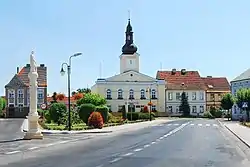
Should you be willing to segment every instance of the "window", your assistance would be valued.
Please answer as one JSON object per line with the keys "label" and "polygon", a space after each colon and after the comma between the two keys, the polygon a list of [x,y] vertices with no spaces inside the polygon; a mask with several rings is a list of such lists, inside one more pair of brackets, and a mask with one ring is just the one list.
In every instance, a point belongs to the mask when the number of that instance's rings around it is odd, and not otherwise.
{"label": "window", "polygon": [[27,90],[27,103],[28,107],[30,103],[30,92],[28,88]]}
{"label": "window", "polygon": [[122,89],[118,89],[118,99],[123,99],[123,93]]}
{"label": "window", "polygon": [[156,106],[154,105],[152,105],[151,108],[152,111],[156,111]]}
{"label": "window", "polygon": [[200,106],[200,113],[203,113],[204,111],[204,106]]}
{"label": "window", "polygon": [[218,100],[221,101],[221,96],[222,98],[221,94],[218,94]]}
{"label": "window", "polygon": [[129,99],[134,99],[134,91],[135,90],[131,89],[129,91]]}
{"label": "window", "polygon": [[179,106],[176,106],[176,113],[179,113]]}
{"label": "window", "polygon": [[15,90],[11,89],[12,90],[8,90],[8,104],[14,104],[15,102]]}
{"label": "window", "polygon": [[36,103],[40,104],[43,104],[44,102],[44,88],[38,88],[37,90],[37,94],[38,102]]}
{"label": "window", "polygon": [[111,90],[109,89],[107,89],[106,94],[106,98],[108,99],[112,99],[111,94]]}
{"label": "window", "polygon": [[204,92],[200,92],[200,100],[204,100]]}
{"label": "window", "polygon": [[23,112],[23,104],[19,104],[18,107],[19,112]]}
{"label": "window", "polygon": [[172,106],[168,106],[168,111],[169,113],[173,113],[173,110]]}
{"label": "window", "polygon": [[177,92],[176,95],[176,100],[181,100],[181,93]]}
{"label": "window", "polygon": [[145,90],[143,89],[141,89],[141,99],[146,99],[145,94]]}
{"label": "window", "polygon": [[156,99],[156,91],[157,90],[153,89],[151,91],[151,97],[152,99]]}
{"label": "window", "polygon": [[172,92],[168,92],[168,100],[173,100],[173,93]]}
{"label": "window", "polygon": [[210,94],[210,100],[213,101],[215,100],[215,95],[214,94]]}
{"label": "window", "polygon": [[197,111],[197,110],[196,106],[192,106],[192,113],[196,113]]}
{"label": "window", "polygon": [[192,100],[196,100],[196,92],[192,92]]}
{"label": "window", "polygon": [[18,89],[17,94],[18,92],[18,98],[17,96],[18,100],[18,104],[23,104],[24,102],[24,90],[22,89]]}
{"label": "window", "polygon": [[132,64],[132,60],[130,60],[130,64]]}

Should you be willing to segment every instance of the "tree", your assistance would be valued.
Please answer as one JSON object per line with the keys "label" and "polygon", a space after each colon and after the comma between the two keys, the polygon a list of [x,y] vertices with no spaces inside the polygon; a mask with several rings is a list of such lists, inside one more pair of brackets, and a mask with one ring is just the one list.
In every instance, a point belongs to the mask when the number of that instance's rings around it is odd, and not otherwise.
{"label": "tree", "polygon": [[75,93],[73,96],[75,100],[78,100],[84,97],[84,94],[82,93]]}
{"label": "tree", "polygon": [[79,93],[83,93],[83,94],[87,93],[91,93],[91,90],[88,88],[84,88],[82,89],[81,88],[77,89],[78,94]]}
{"label": "tree", "polygon": [[94,105],[97,106],[105,105],[106,103],[106,99],[98,94],[90,93],[88,93],[84,95],[84,97],[77,101],[77,105],[80,106],[82,104],[87,104],[89,103]]}
{"label": "tree", "polygon": [[55,91],[52,96],[52,100],[51,103],[57,103],[57,93]]}
{"label": "tree", "polygon": [[234,99],[231,93],[228,93],[224,95],[221,100],[221,105],[222,109],[227,110],[228,114],[228,121],[230,118],[229,114],[230,116],[229,111],[229,110],[233,108],[232,107],[234,104]]}
{"label": "tree", "polygon": [[179,107],[179,110],[183,112],[183,116],[190,116],[190,105],[189,107],[188,99],[185,92],[183,92],[181,96],[181,103]]}
{"label": "tree", "polygon": [[65,94],[61,93],[60,93],[58,94],[57,95],[57,99],[62,100],[66,97]]}
{"label": "tree", "polygon": [[[250,103],[250,89],[246,88],[245,88],[238,90],[236,93],[236,103],[239,108],[242,109],[246,110],[247,117],[247,121],[249,121],[249,115],[250,105],[249,107]],[[246,102],[248,103],[248,107],[244,108],[243,103]]]}
{"label": "tree", "polygon": [[62,123],[64,122],[62,121],[65,116],[66,116],[67,112],[67,108],[65,104],[63,103],[54,103],[50,106],[49,113],[51,120],[52,120],[59,125]]}

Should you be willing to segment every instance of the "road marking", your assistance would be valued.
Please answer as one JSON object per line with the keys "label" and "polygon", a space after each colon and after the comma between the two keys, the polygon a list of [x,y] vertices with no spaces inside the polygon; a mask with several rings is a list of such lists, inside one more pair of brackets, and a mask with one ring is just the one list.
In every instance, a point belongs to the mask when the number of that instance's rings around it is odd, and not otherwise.
{"label": "road marking", "polygon": [[170,136],[169,135],[169,134],[165,134],[164,137]]}
{"label": "road marking", "polygon": [[46,147],[53,146],[57,144],[58,143],[49,143],[51,144],[47,144]]}
{"label": "road marking", "polygon": [[110,156],[114,157],[120,155],[122,153],[116,153]]}
{"label": "road marking", "polygon": [[210,124],[206,124],[206,126],[210,126]]}
{"label": "road marking", "polygon": [[58,144],[62,144],[70,142],[71,141],[60,141],[62,142],[58,142]]}
{"label": "road marking", "polygon": [[217,127],[219,125],[216,124],[214,124],[212,125]]}
{"label": "road marking", "polygon": [[144,148],[146,148],[150,146],[149,144],[145,145],[144,144]]}
{"label": "road marking", "polygon": [[136,149],[133,151],[138,152],[144,149],[141,148]]}
{"label": "road marking", "polygon": [[98,167],[103,167],[105,165],[97,165],[99,166],[95,166]]}
{"label": "road marking", "polygon": [[151,144],[155,144],[157,142],[151,142]]}
{"label": "road marking", "polygon": [[173,124],[168,124],[168,126],[171,126]]}
{"label": "road marking", "polygon": [[163,136],[158,139],[162,140],[164,137]]}
{"label": "road marking", "polygon": [[198,124],[198,126],[202,126],[202,124]]}
{"label": "road marking", "polygon": [[128,153],[123,155],[124,156],[129,156],[135,154],[131,152]]}
{"label": "road marking", "polygon": [[4,154],[10,155],[11,154],[20,153],[22,151],[11,151],[13,152],[8,152]]}
{"label": "road marking", "polygon": [[175,124],[173,125],[178,126],[180,124]]}
{"label": "road marking", "polygon": [[40,148],[38,147],[30,147],[32,148],[28,148],[28,150],[32,150]]}
{"label": "road marking", "polygon": [[189,124],[192,126],[194,126],[194,124]]}
{"label": "road marking", "polygon": [[156,139],[156,142],[159,142],[160,140],[161,139]]}
{"label": "road marking", "polygon": [[109,162],[112,163],[116,162],[122,159],[121,157],[117,158],[116,158]]}

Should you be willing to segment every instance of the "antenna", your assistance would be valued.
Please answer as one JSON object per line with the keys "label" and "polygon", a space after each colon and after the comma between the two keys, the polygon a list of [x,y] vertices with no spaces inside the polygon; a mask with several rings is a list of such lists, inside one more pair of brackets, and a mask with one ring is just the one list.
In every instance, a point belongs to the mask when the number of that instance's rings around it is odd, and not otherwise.
{"label": "antenna", "polygon": [[99,74],[100,76],[98,77],[102,78],[102,63],[100,61],[99,68]]}
{"label": "antenna", "polygon": [[162,72],[162,62],[160,62],[160,69]]}
{"label": "antenna", "polygon": [[128,10],[128,20],[130,20],[130,10]]}

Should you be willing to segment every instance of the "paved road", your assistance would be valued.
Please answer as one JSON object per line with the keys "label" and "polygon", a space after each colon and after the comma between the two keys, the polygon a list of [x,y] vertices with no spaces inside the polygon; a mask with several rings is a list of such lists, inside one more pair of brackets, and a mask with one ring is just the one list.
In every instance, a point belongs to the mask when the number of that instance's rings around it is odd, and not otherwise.
{"label": "paved road", "polygon": [[250,164],[241,148],[247,153],[248,150],[223,128],[214,120],[180,120],[161,125],[143,129],[139,131],[128,132],[121,135],[108,134],[103,136],[97,136],[87,140],[78,140],[78,141],[60,145],[53,147],[49,147],[39,150],[17,154],[0,156],[0,165],[5,163],[12,167],[69,167],[118,167],[125,167],[129,166],[144,167],[226,167],[244,167]]}
{"label": "paved road", "polygon": [[4,142],[10,141],[18,139],[23,138],[24,135],[21,129],[24,119],[0,119],[0,144]]}

